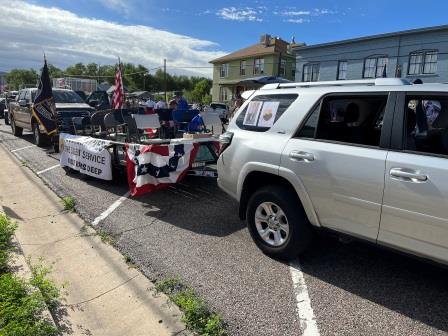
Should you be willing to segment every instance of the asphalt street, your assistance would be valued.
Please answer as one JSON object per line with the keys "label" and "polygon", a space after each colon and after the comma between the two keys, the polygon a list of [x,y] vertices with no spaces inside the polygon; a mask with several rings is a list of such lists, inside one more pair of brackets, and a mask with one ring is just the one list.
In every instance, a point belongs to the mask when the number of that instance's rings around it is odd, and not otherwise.
{"label": "asphalt street", "polygon": [[[289,265],[263,255],[252,242],[244,223],[237,218],[237,203],[220,190],[213,179],[189,176],[182,183],[162,191],[136,198],[128,198],[109,216],[98,224],[99,228],[113,235],[121,252],[129,257],[151,280],[166,277],[179,277],[199,292],[213,309],[221,314],[225,321],[228,335],[301,335],[299,317]],[[335,237],[323,235],[317,237],[309,251],[299,259],[320,335],[448,335],[448,269],[433,265],[361,242],[342,243]],[[38,174],[60,196],[72,195],[76,200],[76,210],[86,220],[91,222],[128,190],[125,180],[109,182],[84,177],[79,174],[67,174],[60,166]],[[20,138],[15,137],[1,119],[0,144],[15,154],[25,170],[29,168],[38,173],[57,164],[58,156],[42,148],[32,147],[32,135],[26,133]],[[14,217],[14,211],[10,208],[10,215]]]}

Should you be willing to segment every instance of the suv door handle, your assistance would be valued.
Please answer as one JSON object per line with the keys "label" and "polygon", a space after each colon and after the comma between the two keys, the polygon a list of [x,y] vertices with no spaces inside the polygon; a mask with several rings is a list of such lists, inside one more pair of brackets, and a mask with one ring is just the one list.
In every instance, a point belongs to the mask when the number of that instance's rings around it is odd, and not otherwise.
{"label": "suv door handle", "polygon": [[428,176],[417,171],[404,169],[405,168],[392,168],[390,171],[390,176],[399,180],[413,182],[424,182],[428,180]]}
{"label": "suv door handle", "polygon": [[293,151],[289,153],[289,156],[291,159],[303,161],[314,161],[315,158],[313,154],[311,153],[300,151]]}

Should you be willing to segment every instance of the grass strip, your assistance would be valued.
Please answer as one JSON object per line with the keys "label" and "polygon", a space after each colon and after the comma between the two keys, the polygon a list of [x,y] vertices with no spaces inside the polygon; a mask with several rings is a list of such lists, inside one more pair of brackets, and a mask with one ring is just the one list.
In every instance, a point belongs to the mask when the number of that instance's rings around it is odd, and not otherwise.
{"label": "grass strip", "polygon": [[185,285],[178,278],[171,278],[156,282],[156,290],[165,293],[180,309],[184,314],[181,320],[186,324],[187,328],[197,333],[202,336],[224,336],[225,334],[222,318],[217,314],[210,311],[203,299],[201,299],[193,289]]}
{"label": "grass strip", "polygon": [[13,249],[12,240],[16,226],[6,215],[0,213],[0,326],[0,336],[49,336],[58,335],[58,330],[51,321],[47,320],[44,316],[44,312],[47,308],[47,304],[54,304],[59,296],[59,290],[47,277],[49,270],[44,267],[40,264],[36,266],[31,266],[31,278],[27,280],[13,274],[8,264],[11,258],[11,250]]}

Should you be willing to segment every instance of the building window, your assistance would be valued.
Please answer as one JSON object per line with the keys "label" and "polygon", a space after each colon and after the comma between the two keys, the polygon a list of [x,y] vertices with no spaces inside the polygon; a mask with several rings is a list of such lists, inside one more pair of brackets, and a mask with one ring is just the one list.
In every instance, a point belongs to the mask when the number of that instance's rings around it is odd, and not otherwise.
{"label": "building window", "polygon": [[240,74],[241,76],[245,76],[246,74],[246,61],[244,60],[242,61],[240,61]]}
{"label": "building window", "polygon": [[220,67],[220,77],[223,78],[228,76],[229,68],[229,64],[221,64]]}
{"label": "building window", "polygon": [[285,59],[281,59],[280,61],[279,76],[284,77],[286,76],[286,61]]}
{"label": "building window", "polygon": [[319,67],[320,67],[319,63],[314,63],[310,64],[305,64],[303,67],[303,79],[302,77],[303,82],[310,82],[318,81],[319,79]]}
{"label": "building window", "polygon": [[347,78],[347,68],[348,64],[347,61],[339,61],[338,63],[338,67],[337,80],[346,80]]}
{"label": "building window", "polygon": [[387,70],[388,58],[387,56],[375,56],[373,57],[369,57],[365,59],[364,66],[363,78],[371,78],[382,77],[383,75],[385,66]]}
{"label": "building window", "polygon": [[295,62],[292,62],[291,67],[291,75],[294,80],[295,80],[296,70],[296,66]]}
{"label": "building window", "polygon": [[433,50],[429,50],[427,51],[422,51],[414,52],[410,53],[409,60],[408,75],[431,74],[436,73],[437,69],[437,51]]}
{"label": "building window", "polygon": [[228,89],[226,87],[220,86],[220,91],[219,95],[220,101],[227,101],[228,99]]}
{"label": "building window", "polygon": [[256,74],[264,74],[264,59],[255,59],[254,62],[254,68],[253,73]]}

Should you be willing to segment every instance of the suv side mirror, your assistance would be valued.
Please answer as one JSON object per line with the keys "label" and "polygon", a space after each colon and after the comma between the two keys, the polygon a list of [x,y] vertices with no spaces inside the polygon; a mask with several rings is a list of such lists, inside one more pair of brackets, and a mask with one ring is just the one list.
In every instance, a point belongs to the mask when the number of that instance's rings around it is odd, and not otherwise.
{"label": "suv side mirror", "polygon": [[28,104],[26,99],[20,99],[18,102],[21,107],[26,107]]}

